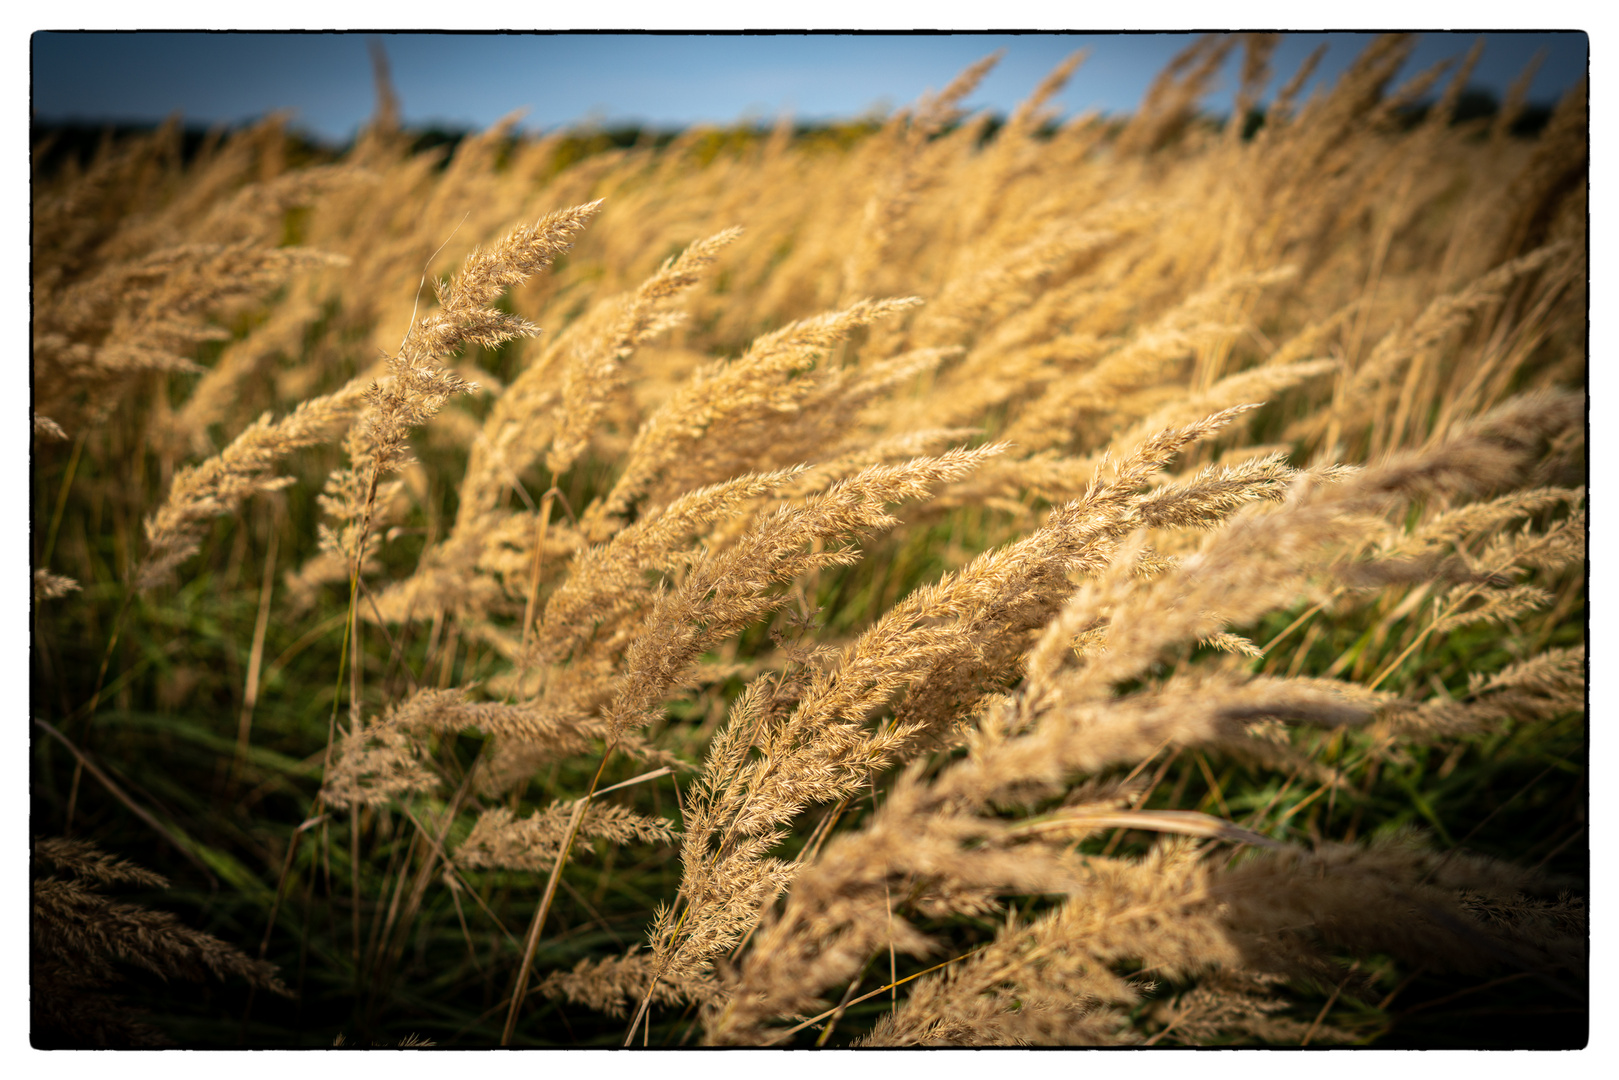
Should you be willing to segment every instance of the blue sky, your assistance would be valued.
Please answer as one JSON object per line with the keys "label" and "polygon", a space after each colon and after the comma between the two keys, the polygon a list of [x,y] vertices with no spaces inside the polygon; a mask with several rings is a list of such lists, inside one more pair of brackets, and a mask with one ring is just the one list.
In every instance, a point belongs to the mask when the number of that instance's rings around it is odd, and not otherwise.
{"label": "blue sky", "polygon": [[[1168,58],[1194,38],[1186,34],[1096,35],[1014,34],[876,35],[537,35],[184,33],[36,34],[31,39],[33,111],[38,120],[154,122],[178,111],[189,122],[239,124],[278,109],[292,109],[295,125],[331,142],[348,139],[371,112],[374,102],[367,41],[383,40],[407,124],[483,128],[513,109],[527,109],[524,127],[541,130],[584,123],[638,122],[665,127],[751,118],[769,120],[785,111],[807,121],[849,116],[908,103],[928,88],[940,88],[968,63],[1001,48],[1006,57],[966,105],[1008,111],[1070,51],[1088,46],[1090,57],[1055,104],[1065,113],[1130,111]],[[1530,96],[1551,102],[1586,73],[1587,39],[1584,34],[1490,34],[1473,82],[1501,93],[1539,48],[1548,52]],[[1273,61],[1274,83],[1284,81],[1317,43],[1330,44],[1317,81],[1336,77],[1370,38],[1370,34],[1289,34]],[[1404,75],[1467,51],[1477,34],[1425,33]],[[1217,110],[1229,106],[1240,50],[1207,105]]]}

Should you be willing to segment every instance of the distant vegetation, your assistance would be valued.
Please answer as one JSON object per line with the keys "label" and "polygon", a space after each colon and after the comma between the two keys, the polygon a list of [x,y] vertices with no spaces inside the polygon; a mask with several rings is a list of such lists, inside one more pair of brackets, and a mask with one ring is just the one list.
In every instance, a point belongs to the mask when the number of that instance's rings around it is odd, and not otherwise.
{"label": "distant vegetation", "polygon": [[[50,177],[68,160],[87,164],[103,144],[154,131],[157,125],[34,122],[30,132],[37,176]],[[681,136],[682,130],[620,124],[562,131],[558,162],[564,165],[610,149],[663,148]],[[813,123],[794,122],[793,136],[806,147],[825,146],[843,149],[882,128],[878,120]],[[1450,125],[1477,127],[1479,121],[1493,121],[1500,114],[1501,100],[1492,90],[1469,86],[1458,96]],[[312,139],[293,128],[285,132],[290,165],[337,160],[352,148]],[[707,143],[714,151],[743,149],[770,137],[771,126],[743,123],[709,128]],[[413,153],[443,148],[450,155],[474,131],[430,126],[402,128]],[[1507,131],[1515,138],[1532,139],[1540,133],[1552,115],[1552,105],[1527,103],[1517,112]],[[180,123],[180,160],[189,164],[201,152],[231,132]],[[1432,100],[1400,108],[1396,114],[1404,125],[1417,126],[1435,104]],[[1264,124],[1266,109],[1256,106],[1246,111],[1243,137],[1250,138]],[[1005,122],[1005,115],[991,114],[983,122],[981,139],[991,140]],[[1230,117],[1203,113],[1199,122],[1212,129],[1224,129]],[[1036,133],[1038,137],[1049,138],[1060,129],[1056,121],[1046,121]]]}

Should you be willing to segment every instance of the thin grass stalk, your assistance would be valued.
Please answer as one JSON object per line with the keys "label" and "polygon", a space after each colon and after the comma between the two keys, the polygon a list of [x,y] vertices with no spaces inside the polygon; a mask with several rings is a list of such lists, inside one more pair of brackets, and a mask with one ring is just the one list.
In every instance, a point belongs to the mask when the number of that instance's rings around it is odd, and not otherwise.
{"label": "thin grass stalk", "polygon": [[262,584],[244,691],[242,710],[238,725],[237,752],[232,771],[232,784],[236,783],[248,757],[252,719],[259,692],[259,683],[266,637],[269,623],[270,607],[280,532],[272,527],[267,548]]}
{"label": "thin grass stalk", "polygon": [[772,1036],[763,1045],[774,1045],[785,1040],[798,1032],[848,1008],[862,1003],[885,992],[890,992],[899,986],[969,958],[986,949],[989,945],[985,945],[887,984],[799,1023]]}
{"label": "thin grass stalk", "polygon": [[[437,837],[423,827],[420,821],[404,807],[406,815],[416,830],[416,834],[427,842],[430,850],[424,855],[402,915],[398,921],[399,932],[382,955],[382,976],[387,975],[406,947],[411,926],[425,896],[434,867],[442,862],[448,865],[443,849],[443,842],[455,820],[466,794],[470,791],[471,783],[477,764],[476,759],[446,808],[443,825]],[[459,910],[459,901],[456,891],[452,889],[451,894]],[[389,944],[385,934],[385,945]]]}
{"label": "thin grass stalk", "polygon": [[51,558],[54,553],[58,532],[66,507],[70,490],[88,435],[88,430],[81,432],[75,440],[74,447],[63,477],[47,531],[45,543],[39,556],[38,565],[42,568],[49,567]]}
{"label": "thin grass stalk", "polygon": [[561,873],[571,852],[586,807],[593,795],[615,746],[611,742],[606,748],[585,795],[577,801],[571,815],[566,836],[551,871],[544,894],[531,922],[501,1039],[502,1047],[510,1044],[521,1002],[524,998],[534,956],[545,920],[554,899]]}

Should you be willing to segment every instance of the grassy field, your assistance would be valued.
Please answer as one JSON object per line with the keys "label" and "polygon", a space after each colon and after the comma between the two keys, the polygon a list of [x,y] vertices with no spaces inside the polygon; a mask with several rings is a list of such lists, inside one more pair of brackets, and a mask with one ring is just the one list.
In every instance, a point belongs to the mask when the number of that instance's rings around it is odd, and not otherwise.
{"label": "grassy field", "polygon": [[[33,1044],[222,1046],[1177,1045],[1582,1046],[1587,1033],[1585,621],[1588,124],[1583,83],[1526,135],[1522,84],[1493,113],[1459,109],[1474,55],[1395,87],[1410,40],[1379,38],[1328,91],[1300,101],[1304,72],[1270,72],[1271,36],[1203,40],[1166,70],[1128,121],[1047,117],[1075,56],[1009,118],[961,113],[993,57],[883,122],[817,130],[690,130],[670,139],[526,138],[507,124],[443,145],[401,129],[389,91],[355,145],[330,155],[270,123],[190,145],[177,127],[109,140],[85,155],[34,147],[31,783]],[[1209,119],[1198,104],[1231,48],[1243,54],[1234,118]]]}

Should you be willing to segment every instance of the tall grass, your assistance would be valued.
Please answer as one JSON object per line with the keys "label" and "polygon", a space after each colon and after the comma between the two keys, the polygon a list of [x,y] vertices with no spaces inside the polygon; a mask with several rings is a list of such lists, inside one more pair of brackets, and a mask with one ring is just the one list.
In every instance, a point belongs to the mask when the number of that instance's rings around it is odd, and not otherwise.
{"label": "tall grass", "polygon": [[[186,161],[173,126],[34,178],[33,790],[36,1038],[57,1043],[586,1045],[1581,1044],[1585,1013],[1585,88],[1569,93],[1534,140],[1511,134],[1521,93],[1491,119],[1451,123],[1474,60],[1391,87],[1412,41],[1378,38],[1331,89],[1301,101],[1293,72],[1254,130],[1274,37],[1203,39],[1166,70],[1129,121],[1047,119],[1047,102],[1083,65],[1072,57],[998,128],[959,109],[995,59],[849,139],[708,133],[578,157],[576,141],[518,136],[508,121],[455,147],[415,153],[385,87],[375,121],[339,160],[293,162],[278,119],[215,141]],[[163,935],[200,934],[223,997],[141,983],[174,952],[88,886],[166,884]],[[1245,51],[1238,112],[1214,123],[1196,107],[1233,48]],[[67,997],[124,981],[89,1020]],[[92,930],[66,935],[68,893]],[[162,868],[167,883],[88,846]]]}

